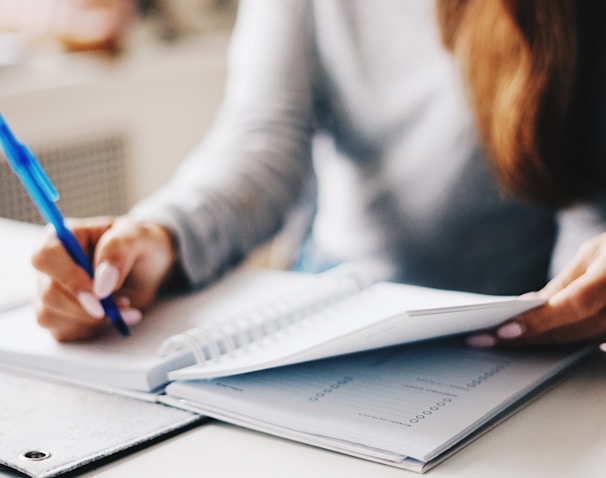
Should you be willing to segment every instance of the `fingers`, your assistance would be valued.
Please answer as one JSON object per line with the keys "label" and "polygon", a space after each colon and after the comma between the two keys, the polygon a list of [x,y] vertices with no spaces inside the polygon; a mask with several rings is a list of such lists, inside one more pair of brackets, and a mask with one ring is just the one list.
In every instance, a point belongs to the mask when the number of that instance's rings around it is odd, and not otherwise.
{"label": "fingers", "polygon": [[468,338],[468,344],[475,347],[490,347],[496,345],[518,346],[523,345],[572,343],[577,342],[590,342],[599,343],[606,340],[606,235],[602,234],[585,243],[569,266],[545,286],[538,294],[546,299],[546,303],[541,307],[528,312],[492,331],[487,331]]}
{"label": "fingers", "polygon": [[606,306],[606,254],[603,250],[602,252],[593,256],[591,261],[580,274],[576,277],[562,289],[550,296],[548,300],[549,305],[556,312],[560,314],[572,314],[577,317],[588,317],[597,313]]}
{"label": "fingers", "polygon": [[[78,301],[73,300],[73,296],[68,292],[60,288],[56,282],[52,282],[48,276],[41,276],[41,282],[47,282],[38,286],[40,294],[34,298],[33,303],[39,325],[48,329],[56,340],[63,342],[77,340],[89,339],[94,337],[104,330],[109,328],[109,321],[103,320],[104,314],[99,318],[95,318],[83,312],[81,305]],[[119,300],[118,304],[123,318],[127,325],[132,326],[140,322],[142,317],[140,311],[129,307],[128,301]]]}
{"label": "fingers", "polygon": [[86,292],[92,292],[92,280],[85,271],[73,262],[52,229],[47,226],[41,247],[36,251],[32,257],[32,265],[40,272],[51,277],[66,290],[72,291],[75,296],[79,291]]}
{"label": "fingers", "polygon": [[71,260],[53,231],[49,230],[42,245],[32,258],[33,266],[41,272],[35,304],[39,324],[51,331],[55,339],[63,341],[90,338],[109,325],[100,302],[101,298],[114,295],[126,324],[132,325],[142,320],[141,308],[150,305],[177,259],[171,235],[159,225],[148,223],[140,223],[128,218],[100,218],[70,221],[68,225],[88,255],[94,257],[95,280]]}
{"label": "fingers", "polygon": [[606,241],[606,235],[602,234],[588,241],[582,245],[574,258],[568,266],[548,283],[540,292],[543,297],[549,298],[560,292],[565,290],[576,281],[588,273],[592,280],[604,280],[599,276],[604,276],[604,266],[606,259],[606,250],[604,244]]}
{"label": "fingers", "polygon": [[[49,227],[46,230],[44,240],[41,246],[34,254],[32,258],[32,265],[42,273],[50,277],[59,284],[61,288],[75,296],[80,300],[82,308],[92,317],[101,318],[105,315],[100,303],[94,294],[92,281],[87,272],[73,262],[57,237],[53,229]],[[111,226],[113,219],[104,217],[89,219],[74,219],[69,221],[68,225],[85,251],[90,256],[98,240]]]}
{"label": "fingers", "polygon": [[148,307],[165,281],[176,261],[176,253],[172,238],[168,232],[162,227],[152,223],[141,223],[127,217],[122,217],[115,221],[111,229],[106,232],[100,239],[95,254],[96,273],[93,288],[98,297],[104,297],[119,289],[131,300],[134,307],[143,308]]}
{"label": "fingers", "polygon": [[115,221],[110,230],[100,238],[95,253],[95,271],[94,290],[101,297],[105,297],[110,294],[116,289],[122,286],[137,260],[146,253],[146,240],[144,236],[144,226],[126,218],[122,218]]}
{"label": "fingers", "polygon": [[593,240],[584,245],[570,266],[550,282],[540,293],[548,299],[543,307],[529,312],[519,317],[516,322],[522,331],[519,335],[507,333],[514,329],[502,328],[497,331],[499,338],[507,340],[509,338],[516,339],[522,336],[533,342],[570,342],[595,339],[602,336],[606,331],[605,311],[606,307],[606,253],[601,241]]}
{"label": "fingers", "polygon": [[[104,320],[105,313],[99,299],[94,290],[93,281],[85,271],[73,262],[52,229],[48,227],[41,245],[32,258],[32,264],[40,272],[37,285],[37,295],[34,300],[34,305],[39,324],[48,329],[57,340],[63,341],[90,338],[109,325],[108,321]],[[81,220],[70,220],[68,225],[85,251],[91,256],[99,240],[112,226],[114,218],[96,218]],[[129,306],[120,308],[124,319],[130,325],[140,320],[141,313]]]}
{"label": "fingers", "polygon": [[79,302],[58,282],[45,275],[40,275],[38,282],[38,295],[33,299],[34,307],[39,325],[48,329],[56,340],[61,341],[87,339],[97,334],[101,327],[102,321],[83,313]]}
{"label": "fingers", "polygon": [[[47,228],[42,244],[32,257],[32,264],[40,272],[37,283],[37,295],[33,301],[38,322],[43,327],[47,328],[57,340],[62,341],[84,339],[92,337],[107,326],[104,310],[92,290],[92,280],[85,271],[73,262],[56,236],[52,228]],[[68,225],[86,252],[92,251],[97,240],[111,225],[112,218],[98,218],[94,220],[72,220]]]}

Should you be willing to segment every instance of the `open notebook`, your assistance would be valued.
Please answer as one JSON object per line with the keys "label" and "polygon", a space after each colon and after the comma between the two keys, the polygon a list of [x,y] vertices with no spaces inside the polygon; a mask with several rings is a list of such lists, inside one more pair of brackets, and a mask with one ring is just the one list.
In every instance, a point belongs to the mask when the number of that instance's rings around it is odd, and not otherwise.
{"label": "open notebook", "polygon": [[356,269],[340,268],[318,276],[276,271],[239,270],[202,292],[166,299],[151,311],[127,341],[110,329],[96,340],[83,343],[58,344],[36,324],[31,307],[16,308],[0,313],[0,366],[170,405],[305,443],[412,470],[425,471],[494,424],[536,392],[552,378],[582,357],[586,351],[537,352],[528,354],[471,350],[461,345],[459,337],[422,341],[426,339],[493,326],[523,311],[539,305],[540,301],[511,297],[496,297],[428,289],[362,279]]}
{"label": "open notebook", "polygon": [[384,282],[368,283],[355,268],[341,267],[323,274],[311,275],[280,271],[243,270],[233,274],[203,292],[165,300],[151,311],[129,340],[125,340],[110,330],[97,340],[81,343],[57,344],[45,330],[38,328],[30,306],[14,309],[0,314],[0,365],[26,369],[97,387],[146,392],[158,391],[171,380],[187,378],[206,378],[240,373],[473,330],[493,326],[540,303],[535,299],[506,298],[423,288]]}
{"label": "open notebook", "polygon": [[477,350],[464,347],[460,340],[451,338],[430,341],[239,375],[208,380],[178,381],[170,384],[162,400],[171,405],[200,413],[247,428],[416,472],[425,472],[498,423],[536,396],[554,377],[587,354],[590,349],[574,350],[531,351]]}

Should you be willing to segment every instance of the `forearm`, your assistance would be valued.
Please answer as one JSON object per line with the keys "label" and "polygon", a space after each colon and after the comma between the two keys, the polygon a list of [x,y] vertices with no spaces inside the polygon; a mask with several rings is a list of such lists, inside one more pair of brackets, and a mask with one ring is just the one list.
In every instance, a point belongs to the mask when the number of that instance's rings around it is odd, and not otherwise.
{"label": "forearm", "polygon": [[235,141],[229,141],[221,135],[215,140],[211,136],[180,168],[170,183],[135,207],[131,214],[165,225],[174,234],[182,267],[189,281],[196,285],[212,280],[226,268],[245,257],[280,228],[290,209],[294,205],[311,170],[311,163],[309,147],[310,136],[308,132],[302,133],[290,142],[283,139],[289,135],[282,127],[254,133],[241,133]]}
{"label": "forearm", "polygon": [[139,204],[131,213],[163,224],[171,230],[175,237],[183,269],[190,282],[195,285],[207,282],[244,257],[279,229],[296,200],[311,171],[311,149],[313,115],[312,70],[308,24],[304,2],[279,0],[273,1],[256,1],[241,6],[245,11],[239,18],[232,45],[229,61],[229,79],[221,112],[202,144],[180,167],[170,183],[156,194]]}

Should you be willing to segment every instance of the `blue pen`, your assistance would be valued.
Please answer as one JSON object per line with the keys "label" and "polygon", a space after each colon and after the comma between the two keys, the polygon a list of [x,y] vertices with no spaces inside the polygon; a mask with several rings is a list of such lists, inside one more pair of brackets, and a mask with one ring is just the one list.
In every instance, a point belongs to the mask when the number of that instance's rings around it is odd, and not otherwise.
{"label": "blue pen", "polygon": [[[0,141],[12,170],[17,175],[44,219],[54,226],[57,236],[73,261],[87,272],[92,279],[94,272],[92,264],[72,232],[66,227],[64,217],[55,203],[59,199],[59,195],[52,183],[29,148],[18,141],[6,123],[4,119],[0,114]],[[116,304],[110,296],[100,300],[107,316],[115,328],[123,336],[127,338],[130,334],[129,329],[124,321]]]}

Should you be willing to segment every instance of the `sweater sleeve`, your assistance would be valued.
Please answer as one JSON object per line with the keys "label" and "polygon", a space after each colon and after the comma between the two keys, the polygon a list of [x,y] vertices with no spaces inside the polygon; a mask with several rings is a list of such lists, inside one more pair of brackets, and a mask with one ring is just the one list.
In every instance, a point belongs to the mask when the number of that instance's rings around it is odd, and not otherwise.
{"label": "sweater sleeve", "polygon": [[183,272],[192,286],[200,285],[214,279],[227,268],[244,257],[281,227],[290,209],[295,203],[311,170],[311,148],[313,104],[312,90],[313,76],[311,18],[307,2],[300,0],[242,0],[240,4],[236,25],[232,36],[228,59],[228,78],[222,106],[211,128],[197,149],[187,157],[168,184],[135,206],[131,212],[133,216],[163,224],[171,230],[176,241]]}
{"label": "sweater sleeve", "polygon": [[606,196],[603,195],[591,203],[580,204],[565,210],[560,211],[557,217],[558,228],[558,232],[551,263],[550,278],[562,271],[574,257],[581,245],[589,239],[603,232],[606,232]]}

